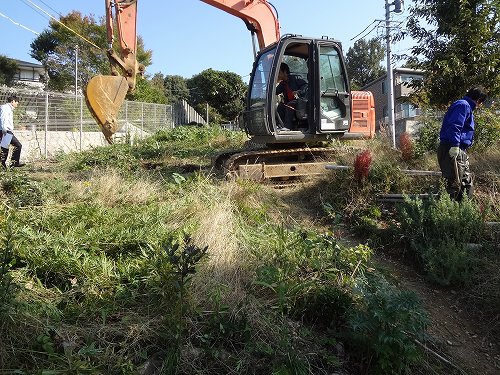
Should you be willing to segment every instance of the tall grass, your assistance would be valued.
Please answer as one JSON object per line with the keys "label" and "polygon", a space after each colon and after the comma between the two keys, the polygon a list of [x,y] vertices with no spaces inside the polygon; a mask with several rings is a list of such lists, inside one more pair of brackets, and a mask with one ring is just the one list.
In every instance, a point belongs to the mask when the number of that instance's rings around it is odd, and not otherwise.
{"label": "tall grass", "polygon": [[[133,374],[161,369],[164,373],[197,374],[328,374],[344,369],[393,373],[408,368],[419,358],[413,347],[401,337],[403,331],[418,336],[426,323],[417,298],[388,286],[376,273],[370,260],[373,250],[365,244],[348,245],[335,236],[317,210],[321,202],[332,217],[342,216],[347,224],[369,224],[382,216],[373,198],[375,192],[417,188],[397,173],[397,152],[391,149],[392,160],[384,160],[381,152],[374,152],[373,167],[363,183],[356,182],[351,171],[340,172],[332,179],[304,184],[300,192],[284,194],[269,186],[243,181],[226,181],[215,178],[209,159],[223,148],[242,147],[243,134],[230,134],[215,128],[188,127],[160,133],[136,145],[119,145],[70,156],[56,166],[57,173],[40,176],[1,174],[0,178],[26,199],[19,201],[5,188],[2,197],[12,221],[12,232],[2,231],[3,254],[7,254],[2,279],[12,281],[1,322],[0,367],[20,373],[84,373]],[[190,266],[190,278],[183,278],[180,294],[178,253],[192,247],[208,251]],[[376,339],[360,344],[359,337],[373,333],[371,326],[377,329]],[[372,150],[384,150],[383,142],[377,142]],[[384,304],[377,310],[371,308],[381,300]],[[353,324],[361,319],[370,325]],[[385,333],[384,326],[393,328]],[[391,308],[404,305],[406,309]]]}

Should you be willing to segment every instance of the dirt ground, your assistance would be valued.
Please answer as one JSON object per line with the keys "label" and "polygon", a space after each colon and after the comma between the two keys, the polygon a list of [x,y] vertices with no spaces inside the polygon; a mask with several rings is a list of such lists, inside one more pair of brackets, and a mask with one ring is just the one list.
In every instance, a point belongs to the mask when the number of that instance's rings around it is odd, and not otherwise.
{"label": "dirt ground", "polygon": [[[449,370],[450,375],[458,374],[477,375],[500,375],[500,342],[493,337],[490,331],[491,322],[474,319],[462,308],[459,299],[459,292],[448,288],[441,288],[431,284],[410,265],[399,259],[390,258],[376,253],[374,260],[378,266],[388,272],[399,287],[414,291],[422,301],[423,306],[429,317],[430,323],[428,329],[429,341],[426,345],[429,362],[438,363]],[[315,201],[305,199],[300,187],[283,189],[278,193],[286,204],[280,208],[296,221],[305,226],[324,227],[325,231],[331,229],[322,222],[320,210]],[[357,245],[360,241],[344,230],[340,230],[335,234],[342,237],[342,241],[352,245]]]}
{"label": "dirt ground", "polygon": [[385,267],[397,281],[400,287],[414,291],[421,299],[424,307],[429,316],[430,322],[428,333],[433,344],[431,350],[426,353],[435,361],[439,361],[457,373],[475,375],[500,375],[500,345],[490,333],[488,321],[478,321],[467,314],[458,301],[458,292],[452,289],[439,288],[430,284],[410,266],[401,262],[401,261],[378,255],[374,259],[381,267]]}

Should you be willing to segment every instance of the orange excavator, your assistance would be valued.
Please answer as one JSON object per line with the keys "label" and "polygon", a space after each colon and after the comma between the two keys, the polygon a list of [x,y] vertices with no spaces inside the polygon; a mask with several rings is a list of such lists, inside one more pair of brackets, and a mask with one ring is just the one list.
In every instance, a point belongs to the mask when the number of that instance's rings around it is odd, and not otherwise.
{"label": "orange excavator", "polygon": [[[334,138],[349,139],[370,138],[374,136],[375,128],[373,96],[368,92],[351,92],[340,42],[327,37],[313,38],[292,34],[280,36],[280,25],[274,8],[267,0],[200,0],[206,3],[242,19],[253,36],[255,56],[245,108],[240,119],[240,125],[250,138],[249,144],[258,145],[257,149],[226,153],[220,156],[216,164],[245,178],[261,180],[269,178],[297,176],[324,173],[325,162],[320,159],[330,150],[316,145]],[[136,57],[137,41],[136,23],[137,19],[137,0],[105,0],[109,48],[107,53],[111,66],[112,76],[97,75],[88,82],[85,94],[89,109],[98,123],[106,139],[111,143],[113,134],[120,128],[117,115],[127,93],[134,89],[137,75],[144,73],[144,67],[138,64]],[[305,82],[304,88],[289,107],[293,109],[293,130],[284,127],[283,119],[278,110],[281,98],[276,93],[281,63],[286,63],[292,76]],[[116,24],[120,47],[118,55],[112,48],[114,37],[113,22]],[[258,51],[255,44],[257,38]]]}

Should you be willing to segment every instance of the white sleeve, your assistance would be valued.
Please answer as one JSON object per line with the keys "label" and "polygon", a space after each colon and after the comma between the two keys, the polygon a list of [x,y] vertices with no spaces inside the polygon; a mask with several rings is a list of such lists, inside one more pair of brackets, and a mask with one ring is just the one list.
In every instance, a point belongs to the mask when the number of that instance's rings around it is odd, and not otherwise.
{"label": "white sleeve", "polygon": [[2,130],[7,131],[11,131],[13,130],[12,117],[12,111],[4,105],[0,109],[0,126]]}
{"label": "white sleeve", "polygon": [[0,106],[0,130],[3,130],[4,124],[6,123],[7,119],[5,113],[5,112],[2,107],[4,106]]}

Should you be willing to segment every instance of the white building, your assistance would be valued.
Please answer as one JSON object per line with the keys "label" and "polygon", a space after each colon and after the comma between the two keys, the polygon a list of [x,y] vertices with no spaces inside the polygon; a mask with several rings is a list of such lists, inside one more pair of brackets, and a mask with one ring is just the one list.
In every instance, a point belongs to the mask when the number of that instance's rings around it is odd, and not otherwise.
{"label": "white building", "polygon": [[46,85],[47,74],[45,68],[42,66],[44,65],[27,62],[21,60],[11,59],[16,62],[19,68],[17,73],[14,77],[14,85],[34,89],[39,89],[43,90]]}

